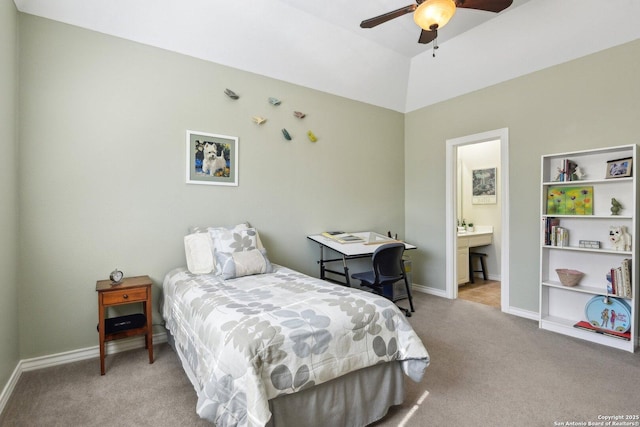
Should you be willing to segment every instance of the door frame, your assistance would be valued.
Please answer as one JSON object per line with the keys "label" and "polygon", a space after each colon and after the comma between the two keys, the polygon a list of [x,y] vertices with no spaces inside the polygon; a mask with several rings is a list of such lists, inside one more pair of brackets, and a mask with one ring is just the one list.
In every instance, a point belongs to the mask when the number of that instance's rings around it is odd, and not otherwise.
{"label": "door frame", "polygon": [[501,309],[504,313],[509,311],[509,182],[509,160],[508,151],[509,140],[508,127],[446,140],[446,254],[446,297],[450,299],[456,299],[458,292],[456,276],[457,268],[457,227],[456,221],[457,215],[457,194],[458,190],[457,157],[457,148],[461,146],[496,140],[500,141],[500,170],[499,174],[501,186],[501,194],[497,195],[501,198],[501,227],[502,231],[501,248]]}

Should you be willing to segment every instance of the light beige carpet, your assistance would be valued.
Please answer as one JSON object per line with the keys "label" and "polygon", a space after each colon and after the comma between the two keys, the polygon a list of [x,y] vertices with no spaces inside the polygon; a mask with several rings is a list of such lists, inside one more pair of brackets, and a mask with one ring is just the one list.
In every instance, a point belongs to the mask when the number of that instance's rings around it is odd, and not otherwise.
{"label": "light beige carpet", "polygon": [[[387,417],[376,423],[375,427],[418,426],[554,426],[558,423],[599,421],[599,417],[615,415],[637,415],[640,411],[638,396],[640,388],[640,354],[632,354],[581,341],[538,329],[537,322],[505,314],[494,308],[462,300],[454,301],[417,293],[414,298],[417,312],[409,319],[431,353],[432,362],[422,383],[416,384],[407,379],[405,404],[391,409]],[[100,377],[98,359],[90,360],[23,373],[0,419],[0,426],[210,426],[195,414],[196,395],[175,354],[165,343],[155,347],[155,364],[149,365],[144,348],[107,357],[107,375]]]}

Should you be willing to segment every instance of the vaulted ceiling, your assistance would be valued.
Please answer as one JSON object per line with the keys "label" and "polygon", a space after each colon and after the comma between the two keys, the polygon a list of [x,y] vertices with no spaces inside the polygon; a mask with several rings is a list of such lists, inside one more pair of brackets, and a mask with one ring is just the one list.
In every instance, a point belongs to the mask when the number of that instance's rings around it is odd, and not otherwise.
{"label": "vaulted ceiling", "polygon": [[535,71],[640,38],[640,2],[636,0],[514,0],[512,6],[498,14],[459,8],[448,25],[439,31],[438,49],[434,58],[432,44],[420,45],[417,41],[420,31],[409,14],[371,29],[360,29],[361,21],[410,4],[412,0],[335,0],[331,1],[269,0],[222,1],[216,0],[13,0],[20,11],[180,53],[398,111],[407,112]]}

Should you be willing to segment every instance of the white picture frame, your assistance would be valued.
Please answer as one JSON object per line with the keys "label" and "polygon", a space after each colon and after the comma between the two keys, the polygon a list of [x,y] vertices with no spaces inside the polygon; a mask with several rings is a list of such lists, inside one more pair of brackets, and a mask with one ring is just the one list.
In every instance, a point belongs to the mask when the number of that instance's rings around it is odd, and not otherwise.
{"label": "white picture frame", "polygon": [[472,204],[480,205],[483,204],[496,204],[497,202],[496,186],[497,174],[497,167],[492,168],[478,169],[472,170]]}
{"label": "white picture frame", "polygon": [[186,184],[233,186],[238,186],[239,165],[238,160],[238,137],[196,131],[186,130]]}

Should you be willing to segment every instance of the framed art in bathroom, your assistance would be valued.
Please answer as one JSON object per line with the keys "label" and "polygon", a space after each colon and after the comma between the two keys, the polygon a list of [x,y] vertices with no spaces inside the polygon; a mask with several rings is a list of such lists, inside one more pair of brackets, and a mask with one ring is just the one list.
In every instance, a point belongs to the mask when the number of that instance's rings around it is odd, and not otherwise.
{"label": "framed art in bathroom", "polygon": [[472,170],[472,204],[496,204],[497,202],[496,188],[497,168],[493,167],[494,168],[476,169]]}

